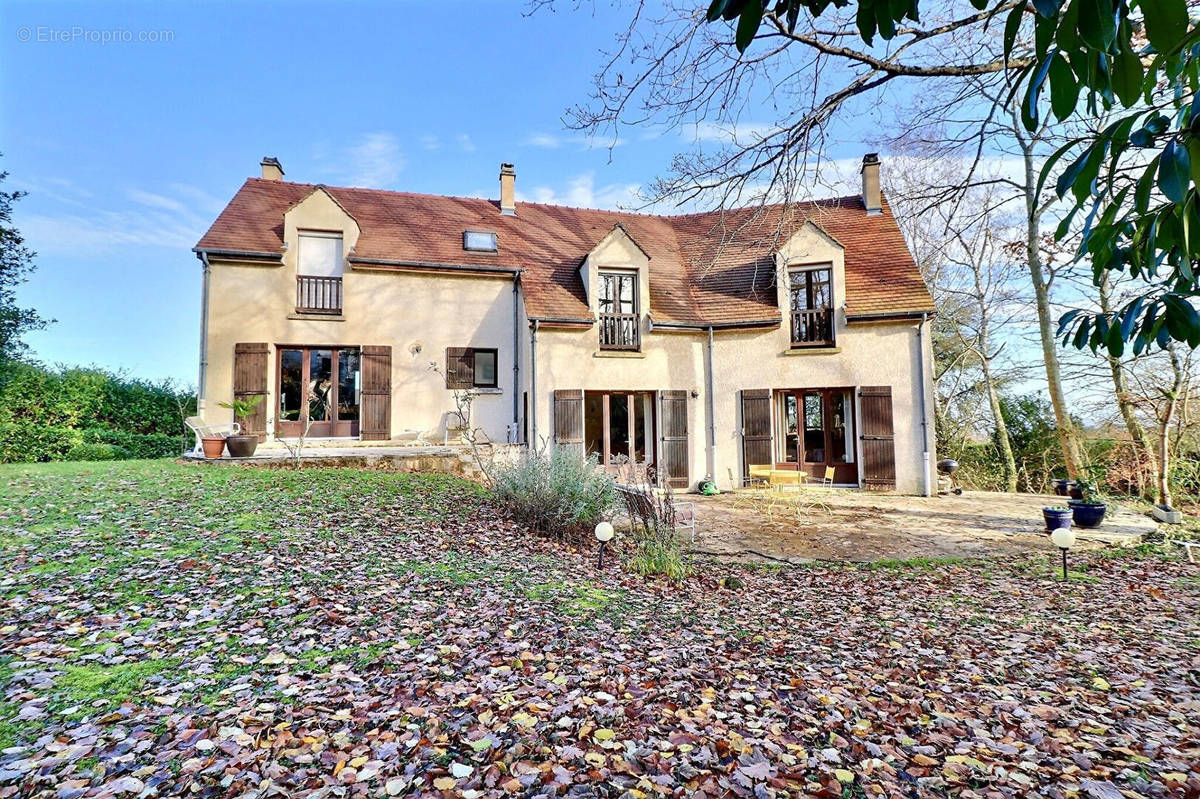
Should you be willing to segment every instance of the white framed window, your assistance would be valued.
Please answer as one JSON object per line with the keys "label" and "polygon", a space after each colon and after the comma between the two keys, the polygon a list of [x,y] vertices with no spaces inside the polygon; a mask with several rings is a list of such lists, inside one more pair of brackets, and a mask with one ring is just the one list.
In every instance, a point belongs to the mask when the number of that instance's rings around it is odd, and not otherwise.
{"label": "white framed window", "polygon": [[343,272],[343,242],[341,233],[306,231],[299,234],[298,274],[308,276],[340,277]]}
{"label": "white framed window", "polygon": [[463,236],[463,249],[468,251],[485,252],[489,252],[493,253],[497,252],[497,234],[493,232],[473,230],[465,230]]}

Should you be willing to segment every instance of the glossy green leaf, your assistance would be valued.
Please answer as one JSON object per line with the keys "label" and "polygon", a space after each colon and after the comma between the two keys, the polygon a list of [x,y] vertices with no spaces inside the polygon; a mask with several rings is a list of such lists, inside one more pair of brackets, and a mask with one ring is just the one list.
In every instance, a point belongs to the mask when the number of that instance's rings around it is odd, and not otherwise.
{"label": "glossy green leaf", "polygon": [[1051,91],[1051,108],[1056,118],[1060,121],[1067,119],[1074,110],[1078,96],[1079,88],[1072,70],[1067,61],[1061,54],[1056,52],[1052,57],[1048,74]]}
{"label": "glossy green leaf", "polygon": [[1180,41],[1188,29],[1188,16],[1186,0],[1139,0],[1138,5],[1143,15],[1147,37],[1155,50],[1161,53],[1170,52]]}
{"label": "glossy green leaf", "polygon": [[1102,51],[1107,51],[1116,38],[1116,22],[1112,0],[1081,0],[1079,8],[1079,16],[1078,29],[1080,37],[1087,45]]}
{"label": "glossy green leaf", "polygon": [[739,52],[744,52],[754,38],[759,29],[764,11],[762,3],[758,0],[749,0],[742,10],[737,26],[735,40],[736,46]]}
{"label": "glossy green leaf", "polygon": [[1124,106],[1129,107],[1137,103],[1143,92],[1143,83],[1144,71],[1139,57],[1128,47],[1122,47],[1121,51],[1112,59],[1112,77],[1114,92]]}
{"label": "glossy green leaf", "polygon": [[1190,159],[1186,148],[1177,146],[1173,138],[1168,142],[1161,155],[1159,162],[1157,185],[1159,189],[1167,198],[1176,203],[1183,203],[1191,177]]}

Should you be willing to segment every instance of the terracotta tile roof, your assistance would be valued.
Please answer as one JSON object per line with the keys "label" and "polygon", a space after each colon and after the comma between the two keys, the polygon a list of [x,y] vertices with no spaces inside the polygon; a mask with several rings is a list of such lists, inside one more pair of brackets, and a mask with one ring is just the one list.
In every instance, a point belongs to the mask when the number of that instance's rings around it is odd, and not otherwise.
{"label": "terracotta tile roof", "polygon": [[[323,187],[358,223],[362,234],[348,260],[373,259],[521,269],[527,312],[531,317],[580,319],[589,317],[578,269],[586,255],[619,224],[650,256],[651,313],[656,321],[711,323],[777,319],[771,251],[809,218],[845,246],[847,309],[848,315],[932,311],[931,299],[885,201],[883,214],[868,217],[859,198],[851,197],[780,207],[675,216],[659,216],[519,202],[516,216],[501,215],[496,201],[354,188]],[[196,249],[282,253],[284,212],[316,189],[316,185],[249,178],[200,241]],[[461,234],[469,228],[497,233],[498,253],[464,252]]]}

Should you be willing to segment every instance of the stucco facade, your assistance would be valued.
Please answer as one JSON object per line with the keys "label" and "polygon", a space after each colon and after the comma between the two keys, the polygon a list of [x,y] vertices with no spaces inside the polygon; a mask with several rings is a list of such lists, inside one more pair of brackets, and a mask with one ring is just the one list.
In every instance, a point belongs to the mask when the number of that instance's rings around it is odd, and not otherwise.
{"label": "stucco facade", "polygon": [[[546,445],[566,440],[607,457],[636,448],[690,489],[707,477],[726,489],[743,482],[753,462],[809,470],[837,459],[839,483],[862,483],[865,469],[864,432],[879,432],[878,405],[866,410],[863,397],[886,391],[885,436],[895,470],[884,483],[903,493],[923,493],[936,483],[932,470],[932,369],[927,307],[889,310],[886,303],[863,302],[861,274],[850,280],[849,254],[863,270],[862,256],[817,221],[803,222],[765,252],[766,283],[760,278],[752,318],[681,318],[678,310],[706,279],[695,271],[664,272],[664,242],[645,240],[659,231],[641,218],[595,222],[553,284],[546,283],[547,267],[502,255],[521,225],[536,226],[519,206],[503,214],[482,205],[475,218],[449,224],[449,232],[503,227],[495,255],[423,259],[405,235],[382,247],[379,231],[400,216],[362,205],[365,193],[281,183],[282,173],[264,163],[264,181],[252,181],[257,192],[287,191],[287,200],[256,224],[278,227],[251,230],[256,207],[232,205],[203,242],[195,249],[204,265],[200,415],[211,423],[229,422],[233,413],[220,404],[247,393],[264,395],[257,431],[267,441],[288,430],[281,352],[345,350],[356,355],[333,394],[358,411],[357,391],[383,393],[389,412],[371,421],[373,434],[349,435],[340,427],[339,438],[437,441],[454,422],[455,386],[473,394],[471,425],[492,441]],[[302,234],[339,239],[336,307],[302,308],[298,282]],[[622,275],[634,295],[638,345],[615,350],[603,337],[601,318],[614,312],[612,275]],[[803,292],[821,307],[820,342],[797,341],[792,309]],[[451,361],[469,351],[489,375],[494,350],[494,383],[465,390]],[[748,426],[767,429],[770,439],[749,455]],[[672,304],[663,307],[653,292],[668,286]],[[550,296],[567,312],[547,313]],[[545,258],[544,251],[525,241],[531,256]],[[743,290],[718,281],[721,291]]]}

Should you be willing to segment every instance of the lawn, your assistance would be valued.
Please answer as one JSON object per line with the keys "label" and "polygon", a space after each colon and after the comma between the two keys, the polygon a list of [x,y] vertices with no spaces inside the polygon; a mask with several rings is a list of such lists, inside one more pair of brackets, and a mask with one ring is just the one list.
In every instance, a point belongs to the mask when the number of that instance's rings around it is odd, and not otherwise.
{"label": "lawn", "polygon": [[1072,580],[1060,584],[1047,553],[974,562],[940,561],[754,569],[700,561],[682,585],[634,577],[612,560],[599,573],[592,552],[575,552],[529,537],[505,522],[477,486],[447,477],[346,470],[284,471],[129,462],[0,467],[0,685],[0,795],[91,796],[631,796],[1071,796],[1198,795],[1200,785],[1200,568],[1158,550],[1074,558]]}

